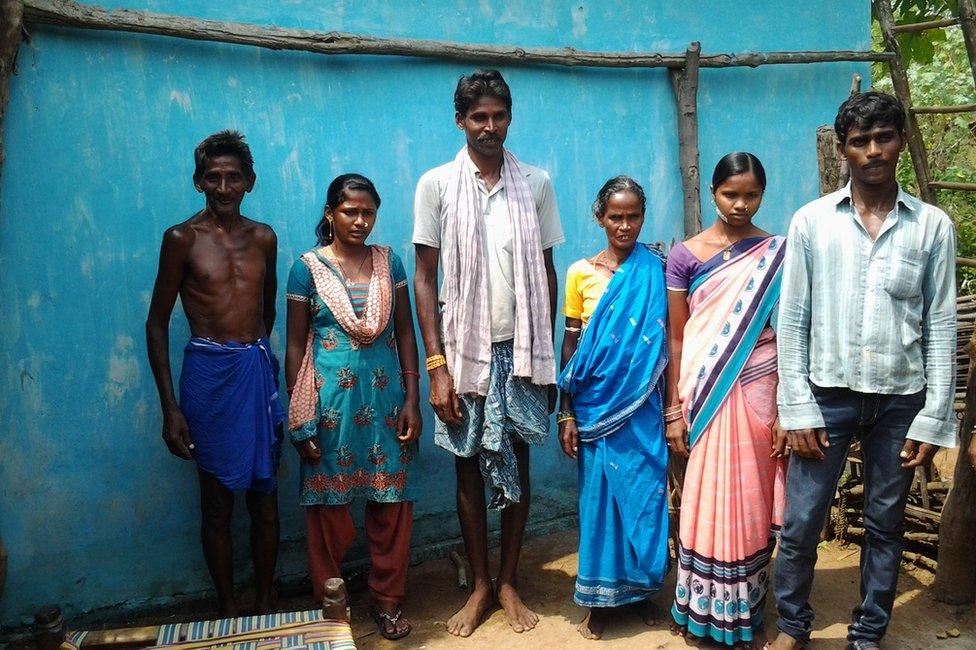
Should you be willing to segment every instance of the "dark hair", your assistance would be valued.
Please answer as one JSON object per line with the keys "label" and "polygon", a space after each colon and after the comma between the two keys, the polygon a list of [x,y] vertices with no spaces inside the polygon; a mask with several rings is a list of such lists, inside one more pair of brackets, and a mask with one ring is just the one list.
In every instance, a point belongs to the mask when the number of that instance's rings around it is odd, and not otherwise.
{"label": "dark hair", "polygon": [[223,155],[232,155],[237,157],[240,161],[243,173],[251,180],[255,180],[255,173],[253,167],[253,158],[249,147],[241,133],[233,130],[223,130],[209,136],[199,143],[194,151],[195,169],[193,176],[194,180],[200,180],[205,170],[207,161],[211,158]]}
{"label": "dark hair", "polygon": [[364,191],[372,197],[378,210],[381,203],[380,197],[372,181],[360,174],[354,173],[347,173],[336,177],[329,185],[321,219],[316,228],[316,233],[318,245],[322,246],[330,244],[334,237],[334,232],[327,219],[326,214],[329,210],[333,210],[346,199],[346,191]]}
{"label": "dark hair", "polygon": [[498,98],[504,102],[510,113],[512,108],[512,100],[509,87],[498,70],[488,69],[480,69],[467,76],[463,76],[459,79],[454,96],[454,102],[455,110],[462,118],[466,116],[469,109],[479,99],[485,96]]}
{"label": "dark hair", "polygon": [[765,191],[767,182],[764,167],[758,158],[753,154],[742,151],[736,151],[725,155],[717,164],[714,170],[711,181],[711,191],[714,193],[722,183],[732,176],[748,172],[753,173],[762,190]]}
{"label": "dark hair", "polygon": [[893,126],[900,134],[904,133],[906,117],[904,106],[896,97],[886,93],[875,91],[869,91],[852,95],[840,105],[834,124],[835,133],[841,145],[845,144],[849,131],[853,128],[864,130],[877,126]]}
{"label": "dark hair", "polygon": [[606,210],[608,201],[613,194],[620,192],[631,192],[639,199],[641,206],[641,213],[645,212],[646,200],[644,191],[640,184],[630,177],[625,175],[621,175],[607,180],[599,191],[592,207],[594,217],[598,219],[603,215]]}

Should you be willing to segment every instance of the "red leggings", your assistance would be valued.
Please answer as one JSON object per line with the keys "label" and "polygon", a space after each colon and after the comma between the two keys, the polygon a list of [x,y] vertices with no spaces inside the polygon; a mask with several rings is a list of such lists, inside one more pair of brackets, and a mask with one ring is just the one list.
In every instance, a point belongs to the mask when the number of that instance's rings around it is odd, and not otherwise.
{"label": "red leggings", "polygon": [[[376,602],[399,604],[404,595],[413,517],[413,502],[384,503],[367,501],[365,512],[365,527],[371,562],[368,584],[372,597]],[[341,577],[341,564],[344,556],[355,540],[356,531],[350,511],[350,504],[333,506],[323,505],[306,507],[307,535],[310,574],[315,598],[320,603],[324,596],[324,582],[330,578]]]}

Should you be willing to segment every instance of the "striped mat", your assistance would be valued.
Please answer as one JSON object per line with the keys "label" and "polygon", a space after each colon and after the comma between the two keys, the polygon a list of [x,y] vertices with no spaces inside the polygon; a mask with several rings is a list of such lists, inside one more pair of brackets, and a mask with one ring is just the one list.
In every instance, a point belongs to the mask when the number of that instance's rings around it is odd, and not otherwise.
{"label": "striped mat", "polygon": [[225,650],[356,650],[348,621],[323,620],[321,610],[299,612],[288,612],[265,615],[166,625],[161,626],[154,648],[189,650],[217,649]]}

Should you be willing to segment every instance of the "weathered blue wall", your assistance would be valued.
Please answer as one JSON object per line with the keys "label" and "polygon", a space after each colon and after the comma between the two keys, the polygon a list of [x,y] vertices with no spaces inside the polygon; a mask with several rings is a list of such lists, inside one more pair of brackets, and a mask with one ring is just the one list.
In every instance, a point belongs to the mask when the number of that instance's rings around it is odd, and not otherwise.
{"label": "weathered blue wall", "polygon": [[[169,455],[159,437],[160,417],[142,336],[162,231],[203,206],[191,183],[193,145],[211,132],[232,126],[249,136],[259,181],[244,205],[246,214],[272,224],[279,236],[279,277],[283,280],[294,257],[310,246],[327,183],[335,174],[355,170],[372,176],[384,199],[374,240],[393,245],[412,267],[410,210],[415,182],[423,171],[452,157],[463,142],[451,119],[453,83],[473,65],[403,58],[327,57],[132,35],[37,27],[20,51],[5,127],[6,162],[0,180],[0,310],[6,327],[0,345],[0,532],[10,552],[10,574],[0,613],[3,624],[21,624],[43,601],[65,604],[69,615],[112,604],[134,607],[209,588],[198,541],[196,480],[192,466]],[[704,52],[869,48],[869,1],[825,0],[803,3],[653,2],[431,0],[417,3],[252,0],[235,4],[170,0],[101,2],[101,4],[208,18],[377,35],[599,50],[683,52],[689,41],[701,40]],[[681,207],[673,100],[666,72],[537,67],[504,69],[516,101],[509,145],[521,158],[551,171],[568,242],[555,253],[560,273],[574,260],[602,246],[587,209],[603,179],[623,172],[637,177],[649,191],[647,240],[680,237]],[[782,233],[790,212],[818,192],[813,129],[830,121],[860,64],[821,65],[702,71],[700,100],[703,192],[715,161],[729,150],[744,148],[759,154],[770,175],[760,223]],[[419,474],[423,483],[415,542],[422,544],[454,537],[453,462],[431,444],[429,411]],[[573,512],[576,471],[552,441],[533,455],[536,522]],[[284,549],[281,573],[293,576],[303,570],[303,523],[296,496],[295,454],[288,448],[281,472]],[[188,330],[178,309],[171,332],[175,371]],[[282,351],[284,300],[272,342]],[[241,534],[237,552],[245,570],[246,536]]]}

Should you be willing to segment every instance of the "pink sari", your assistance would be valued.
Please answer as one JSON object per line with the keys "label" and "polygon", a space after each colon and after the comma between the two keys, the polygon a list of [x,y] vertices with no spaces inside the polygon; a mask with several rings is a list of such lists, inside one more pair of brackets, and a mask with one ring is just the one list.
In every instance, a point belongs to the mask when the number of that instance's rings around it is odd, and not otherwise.
{"label": "pink sari", "polygon": [[776,338],[768,322],[778,300],[783,244],[781,236],[746,240],[733,247],[729,260],[718,256],[701,265],[690,283],[688,298],[690,317],[685,328],[679,391],[692,445],[681,496],[679,562],[673,618],[692,634],[730,645],[751,640],[762,625],[763,607],[770,577],[768,565],[785,504],[785,463],[770,458],[773,425],[776,418]]}

